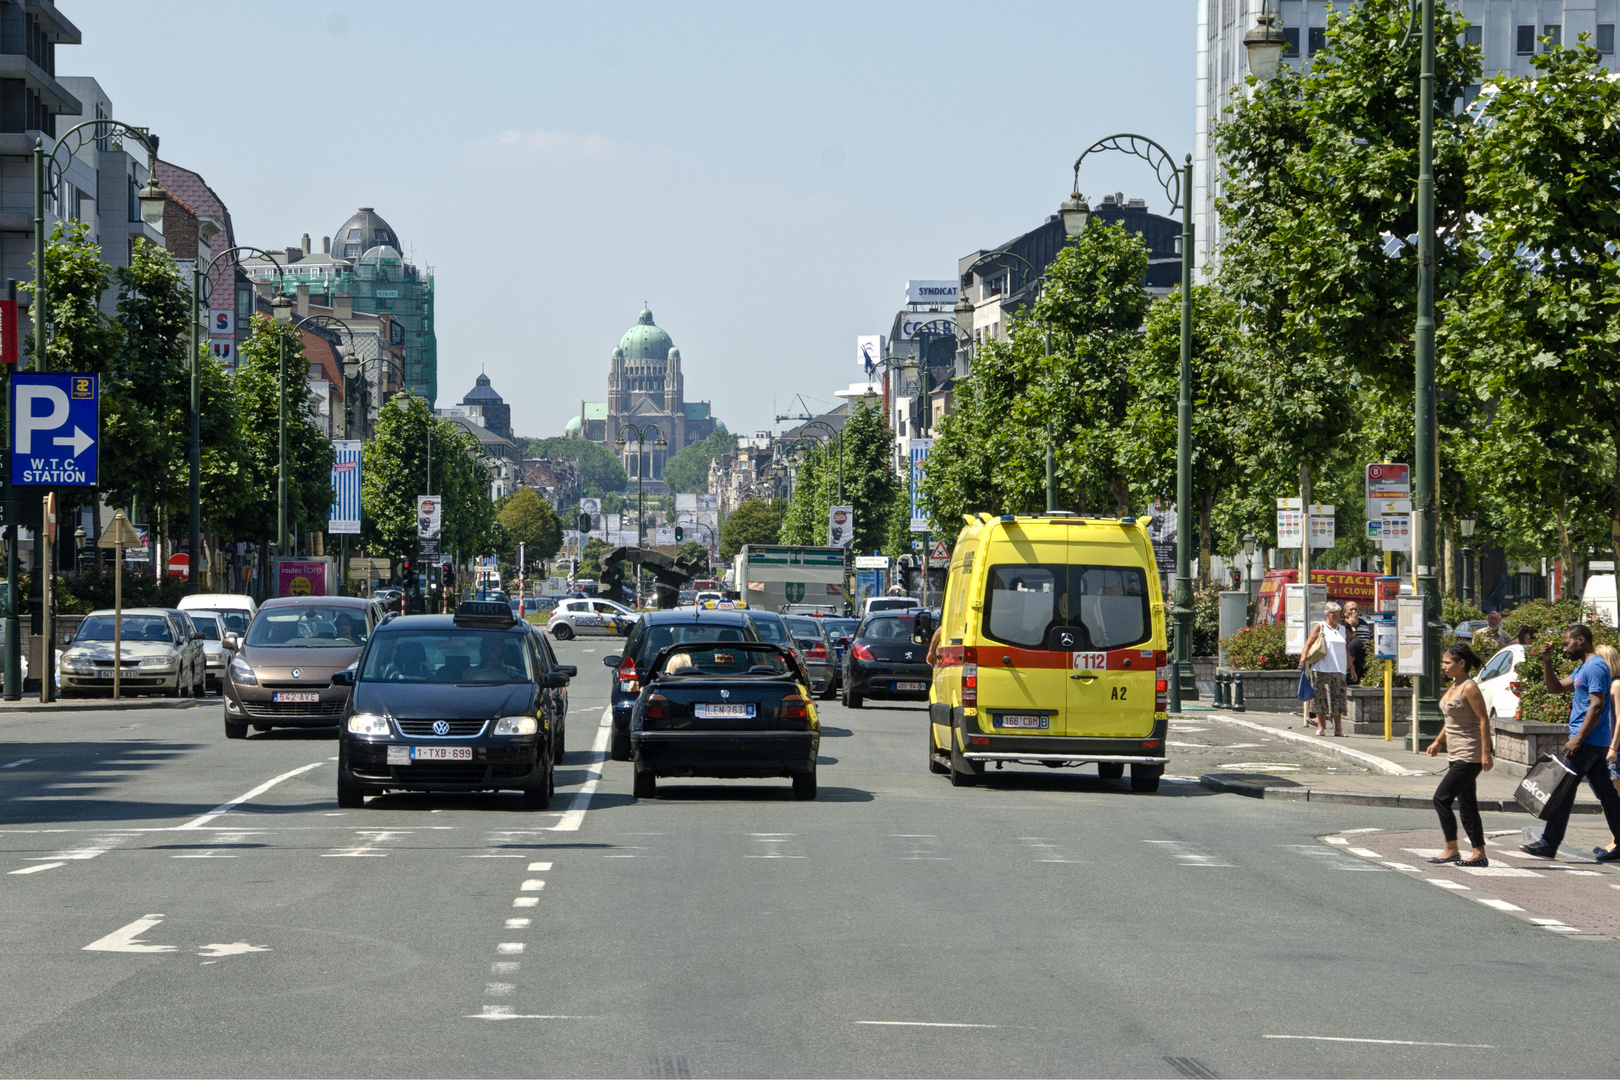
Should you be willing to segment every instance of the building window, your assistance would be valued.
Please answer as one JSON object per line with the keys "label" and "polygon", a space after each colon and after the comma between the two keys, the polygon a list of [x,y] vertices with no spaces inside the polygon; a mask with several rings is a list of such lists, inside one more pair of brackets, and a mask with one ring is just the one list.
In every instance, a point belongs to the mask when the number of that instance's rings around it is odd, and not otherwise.
{"label": "building window", "polygon": [[1311,27],[1308,32],[1308,54],[1314,56],[1325,44],[1325,27]]}
{"label": "building window", "polygon": [[1546,49],[1554,48],[1561,45],[1561,24],[1552,24],[1543,27],[1543,36],[1550,39]]}
{"label": "building window", "polygon": [[344,253],[345,257],[357,257],[360,253],[360,245],[356,243],[349,243],[344,246]]}
{"label": "building window", "polygon": [[1463,39],[1464,43],[1469,45],[1482,46],[1482,27],[1477,25],[1471,25],[1466,28]]}
{"label": "building window", "polygon": [[1615,24],[1597,24],[1596,31],[1596,48],[1601,54],[1610,55],[1615,53],[1614,38]]}
{"label": "building window", "polygon": [[1516,29],[1516,54],[1521,56],[1532,55],[1535,49],[1535,29],[1533,25],[1518,25]]}
{"label": "building window", "polygon": [[1285,27],[1283,31],[1285,42],[1283,53],[1284,58],[1292,59],[1300,57],[1300,38],[1299,27]]}
{"label": "building window", "polygon": [[348,238],[358,240],[361,235],[361,230],[358,228],[351,228],[348,234]]}

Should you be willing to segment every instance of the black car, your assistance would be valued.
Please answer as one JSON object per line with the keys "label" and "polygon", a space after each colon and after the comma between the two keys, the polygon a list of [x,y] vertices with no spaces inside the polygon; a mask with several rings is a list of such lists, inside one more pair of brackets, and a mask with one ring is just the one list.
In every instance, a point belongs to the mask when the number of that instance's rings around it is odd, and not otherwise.
{"label": "black car", "polygon": [[662,648],[645,673],[646,685],[633,711],[630,727],[635,797],[646,798],[656,794],[658,777],[746,778],[787,776],[797,799],[815,799],[819,725],[805,668],[793,651],[771,643],[732,641],[687,641]]}
{"label": "black car", "polygon": [[859,620],[835,616],[822,619],[824,629],[828,637],[833,643],[835,650],[834,666],[835,672],[835,682],[841,685],[843,676],[844,659],[847,653],[849,644],[859,624]]}
{"label": "black car", "polygon": [[[548,690],[554,709],[552,749],[553,763],[561,763],[564,757],[566,740],[568,704],[568,684]],[[559,662],[551,645],[540,626],[534,624],[532,628],[537,648],[537,652],[545,672],[559,672],[568,677],[569,681],[578,674],[578,666]]]}
{"label": "black car", "polygon": [[631,753],[629,729],[631,713],[643,687],[638,673],[648,670],[661,650],[673,644],[689,641],[758,641],[752,624],[742,611],[681,608],[646,613],[637,622],[626,641],[623,654],[609,654],[603,658],[604,665],[612,669],[610,696],[612,715],[610,754],[611,760],[628,761]]}
{"label": "black car", "polygon": [[845,655],[842,690],[843,704],[850,708],[860,708],[865,698],[927,701],[933,670],[926,660],[928,643],[934,621],[931,613],[921,608],[875,611],[863,618],[851,640]]}
{"label": "black car", "polygon": [[366,796],[393,790],[440,791],[521,790],[526,809],[548,809],[553,791],[555,708],[551,692],[568,684],[567,674],[544,667],[528,624],[517,621],[503,602],[466,602],[452,615],[403,616],[377,626],[354,667],[337,673],[332,681],[353,687],[340,731],[337,789],[339,806],[358,809]]}

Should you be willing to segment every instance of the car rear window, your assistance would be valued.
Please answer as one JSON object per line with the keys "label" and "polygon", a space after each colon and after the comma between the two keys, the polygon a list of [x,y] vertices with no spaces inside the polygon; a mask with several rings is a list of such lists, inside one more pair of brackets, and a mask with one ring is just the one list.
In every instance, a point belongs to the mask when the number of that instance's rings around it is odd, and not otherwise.
{"label": "car rear window", "polygon": [[878,642],[897,641],[910,641],[915,631],[915,614],[884,614],[870,615],[862,626],[856,636],[864,641]]}
{"label": "car rear window", "polygon": [[680,652],[669,657],[658,675],[684,677],[751,675],[777,676],[794,674],[786,659],[778,653],[755,649],[736,648],[717,643],[711,647]]}
{"label": "car rear window", "polygon": [[787,617],[784,621],[786,622],[790,633],[796,638],[802,638],[819,640],[822,636],[821,627],[815,620],[807,617]]}
{"label": "car rear window", "polygon": [[988,572],[983,617],[983,633],[994,640],[1023,648],[1055,648],[1053,630],[1062,627],[1074,630],[1072,650],[1108,650],[1139,644],[1151,636],[1150,597],[1146,573],[1137,567],[1066,564],[1008,564],[992,566]]}
{"label": "car rear window", "polygon": [[756,613],[750,617],[761,640],[775,644],[791,645],[786,627],[780,616],[773,616],[767,613]]}
{"label": "car rear window", "polygon": [[636,650],[635,661],[638,667],[649,666],[661,650],[675,644],[689,642],[741,642],[749,639],[742,627],[731,625],[717,625],[711,621],[685,624],[661,624],[648,626]]}

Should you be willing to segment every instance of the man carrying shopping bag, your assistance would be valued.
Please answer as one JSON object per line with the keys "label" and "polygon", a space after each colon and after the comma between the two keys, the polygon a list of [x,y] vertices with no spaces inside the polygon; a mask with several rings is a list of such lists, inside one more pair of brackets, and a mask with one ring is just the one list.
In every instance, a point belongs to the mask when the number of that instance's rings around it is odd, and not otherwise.
{"label": "man carrying shopping bag", "polygon": [[[1574,695],[1569,720],[1570,737],[1563,750],[1570,771],[1585,778],[1600,803],[1611,832],[1620,837],[1620,796],[1609,778],[1606,758],[1613,724],[1613,704],[1609,695],[1611,675],[1605,662],[1594,651],[1591,631],[1585,624],[1573,624],[1562,633],[1564,656],[1578,665],[1570,678],[1559,678],[1554,667],[1555,644],[1549,642],[1542,651],[1544,685],[1550,693]],[[1550,859],[1555,857],[1564,837],[1578,788],[1574,784],[1547,819],[1541,840],[1520,846],[1520,850],[1529,855]],[[1620,859],[1619,849],[1609,858]]]}

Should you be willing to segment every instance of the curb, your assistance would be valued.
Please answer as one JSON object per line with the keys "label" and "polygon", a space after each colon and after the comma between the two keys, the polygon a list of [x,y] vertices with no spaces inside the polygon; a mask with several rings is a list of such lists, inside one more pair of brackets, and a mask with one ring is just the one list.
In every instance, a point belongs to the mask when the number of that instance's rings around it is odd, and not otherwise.
{"label": "curb", "polygon": [[1386,775],[1409,777],[1437,775],[1426,772],[1411,770],[1390,760],[1331,741],[1289,730],[1212,712],[1199,714],[1201,719],[1212,720],[1260,732],[1311,747],[1314,751],[1365,766],[1369,766]]}
{"label": "curb", "polygon": [[[1217,774],[1204,774],[1199,777],[1200,784],[1213,791],[1250,798],[1280,801],[1328,803],[1418,809],[1433,813],[1434,804],[1430,796],[1375,793],[1362,793],[1301,788],[1281,788],[1243,782]],[[1483,812],[1528,813],[1516,801],[1511,799],[1478,799],[1479,809]],[[1577,803],[1572,812],[1578,814],[1602,814],[1601,805]]]}
{"label": "curb", "polygon": [[115,702],[109,698],[60,700],[47,704],[42,704],[37,701],[9,702],[0,701],[0,716],[12,713],[98,712],[142,711],[155,709],[174,710],[198,708],[205,704],[215,704],[215,702],[199,702],[193,699],[121,699]]}

